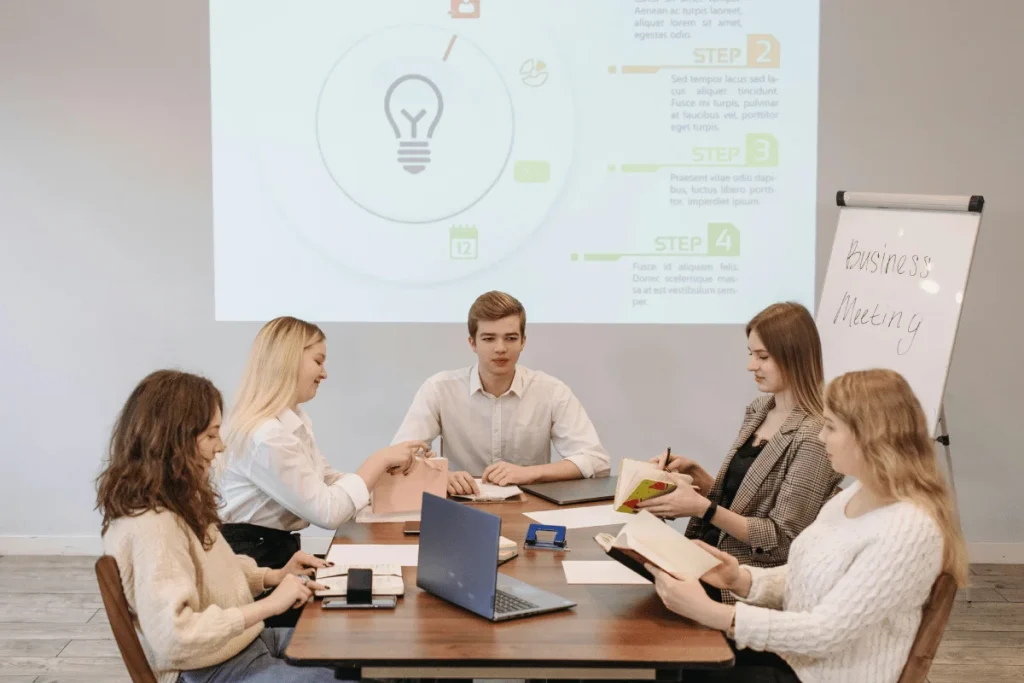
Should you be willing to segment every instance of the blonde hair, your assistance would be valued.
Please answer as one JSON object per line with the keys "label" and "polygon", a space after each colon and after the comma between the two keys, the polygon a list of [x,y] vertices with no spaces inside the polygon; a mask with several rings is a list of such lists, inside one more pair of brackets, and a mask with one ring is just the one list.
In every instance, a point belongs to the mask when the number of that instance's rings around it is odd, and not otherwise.
{"label": "blonde hair", "polygon": [[244,441],[266,420],[275,417],[291,405],[295,399],[299,369],[304,349],[327,338],[317,325],[291,317],[278,317],[264,325],[253,343],[241,383],[226,423],[226,445],[229,452],[243,449]]}
{"label": "blonde hair", "polygon": [[889,499],[910,502],[924,510],[933,518],[944,538],[943,571],[950,573],[961,587],[967,585],[968,565],[965,543],[954,515],[954,502],[945,479],[938,466],[933,441],[928,430],[926,417],[918,400],[906,380],[897,372],[883,368],[847,373],[834,379],[826,389],[825,406],[850,428],[862,453],[867,466],[865,479],[872,489]]}
{"label": "blonde hair", "polygon": [[490,291],[478,297],[471,306],[468,316],[468,328],[470,337],[475,339],[479,324],[483,321],[496,321],[517,314],[520,318],[520,335],[525,336],[526,315],[525,308],[517,299],[508,294],[498,291]]}
{"label": "blonde hair", "polygon": [[823,412],[822,392],[824,380],[821,343],[817,327],[809,311],[798,303],[786,302],[770,305],[752,318],[745,328],[747,337],[756,331],[769,354],[779,367],[788,389],[792,392],[796,405],[812,416],[820,417]]}

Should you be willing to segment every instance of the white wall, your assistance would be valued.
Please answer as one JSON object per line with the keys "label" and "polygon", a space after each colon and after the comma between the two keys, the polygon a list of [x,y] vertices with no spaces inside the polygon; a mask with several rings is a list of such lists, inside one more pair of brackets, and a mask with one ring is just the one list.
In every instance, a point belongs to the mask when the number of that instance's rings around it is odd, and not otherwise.
{"label": "white wall", "polygon": [[[96,551],[98,531],[93,486],[114,415],[134,384],[151,369],[168,365],[205,373],[231,398],[257,324],[214,323],[206,3],[198,0],[35,0],[0,3],[0,454],[0,552]],[[1024,368],[1016,359],[1022,325],[1017,311],[1024,277],[1012,262],[1023,251],[1018,159],[1024,158],[1024,98],[1016,55],[1017,27],[1024,25],[1024,2],[988,0],[980,14],[974,2],[942,1],[827,0],[823,1],[818,254],[824,264],[835,226],[837,189],[986,195],[986,210],[949,382],[948,411],[965,529],[976,560],[1024,559],[1024,512],[1014,497],[1024,473],[1016,425],[1024,411],[1018,388],[1024,381]],[[581,397],[614,457],[647,457],[669,445],[716,470],[755,390],[745,372],[745,342],[741,326],[621,327],[532,325],[523,362],[563,377]],[[336,466],[349,467],[389,441],[416,387],[427,374],[471,362],[461,325],[328,325],[330,378],[310,407],[321,445]]]}

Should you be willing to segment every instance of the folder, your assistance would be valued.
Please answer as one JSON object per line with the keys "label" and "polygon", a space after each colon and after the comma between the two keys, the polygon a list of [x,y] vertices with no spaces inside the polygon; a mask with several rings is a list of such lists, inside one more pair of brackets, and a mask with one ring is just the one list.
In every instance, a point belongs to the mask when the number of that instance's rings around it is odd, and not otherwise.
{"label": "folder", "polygon": [[417,457],[408,473],[404,473],[400,470],[383,474],[374,489],[372,506],[373,514],[419,512],[422,504],[422,493],[427,492],[445,498],[447,494],[448,462],[446,458],[432,458],[426,459]]}

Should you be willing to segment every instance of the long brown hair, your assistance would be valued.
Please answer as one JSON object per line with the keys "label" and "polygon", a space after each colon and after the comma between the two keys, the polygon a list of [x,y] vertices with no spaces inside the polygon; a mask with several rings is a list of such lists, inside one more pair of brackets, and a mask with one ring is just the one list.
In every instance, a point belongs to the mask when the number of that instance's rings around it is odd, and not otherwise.
{"label": "long brown hair", "polygon": [[937,462],[933,441],[928,431],[926,415],[907,381],[899,373],[884,368],[845,373],[833,380],[826,390],[825,405],[840,420],[850,428],[867,464],[865,479],[871,488],[888,499],[911,502],[928,513],[939,527],[944,539],[943,569],[954,576],[959,586],[967,585],[968,567],[967,554],[961,531],[954,518],[954,502],[949,488]]}
{"label": "long brown hair", "polygon": [[221,393],[209,380],[192,374],[170,370],[160,370],[150,374],[139,383],[128,398],[117,419],[110,440],[108,462],[97,480],[97,508],[102,514],[102,533],[106,533],[112,521],[120,517],[138,515],[147,511],[168,510],[178,515],[208,549],[214,540],[207,534],[211,525],[219,525],[217,496],[211,485],[198,451],[198,437],[209,427],[217,409],[224,409]]}
{"label": "long brown hair", "polygon": [[822,394],[824,382],[821,341],[817,327],[809,311],[800,304],[792,302],[771,304],[752,318],[745,328],[748,339],[752,331],[756,331],[769,354],[778,366],[795,400],[795,404],[811,415],[821,417],[823,410]]}

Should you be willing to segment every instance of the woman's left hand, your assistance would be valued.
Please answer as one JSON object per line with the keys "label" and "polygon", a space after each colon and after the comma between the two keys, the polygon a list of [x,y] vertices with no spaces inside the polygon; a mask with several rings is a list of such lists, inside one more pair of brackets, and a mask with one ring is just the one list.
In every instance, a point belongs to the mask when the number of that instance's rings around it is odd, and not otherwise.
{"label": "woman's left hand", "polygon": [[702,516],[710,504],[710,501],[692,488],[691,479],[687,476],[670,473],[670,476],[676,484],[676,489],[669,493],[642,501],[636,507],[640,509],[645,509],[658,517],[674,519],[680,517]]}
{"label": "woman's left hand", "polygon": [[686,577],[679,579],[649,563],[644,565],[655,578],[656,591],[667,608],[673,612],[707,626],[725,631],[731,625],[734,608],[714,601],[708,596],[699,580]]}
{"label": "woman's left hand", "polygon": [[267,571],[264,582],[268,587],[277,586],[282,581],[284,576],[290,574],[315,578],[316,569],[334,565],[303,551],[297,551],[285,566],[280,569]]}

